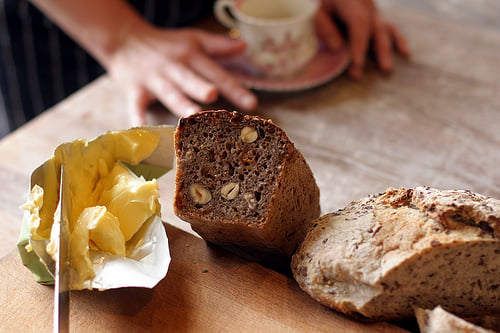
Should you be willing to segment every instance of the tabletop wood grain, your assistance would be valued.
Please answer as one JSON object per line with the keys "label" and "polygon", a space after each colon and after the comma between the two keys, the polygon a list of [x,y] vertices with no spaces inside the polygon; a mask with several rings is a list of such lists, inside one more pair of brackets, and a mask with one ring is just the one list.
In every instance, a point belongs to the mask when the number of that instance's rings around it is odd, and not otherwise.
{"label": "tabletop wood grain", "polygon": [[[172,260],[167,277],[152,289],[134,288],[123,288],[101,292],[91,291],[72,292],[70,308],[70,332],[270,332],[342,332],[365,333],[405,333],[402,329],[387,323],[361,323],[330,310],[316,302],[301,290],[292,279],[254,263],[250,263],[213,246],[207,246],[203,240],[167,225]],[[2,260],[0,267],[0,281],[9,281],[10,285],[0,284],[0,301],[10,306],[6,309],[0,307],[0,332],[51,332],[53,288],[33,283],[31,274],[25,268],[17,268],[17,256],[9,255]]]}
{"label": "tabletop wood grain", "polygon": [[[321,206],[324,213],[339,209],[349,202],[391,187],[428,185],[444,189],[467,189],[500,199],[500,54],[500,2],[493,0],[472,1],[380,0],[378,4],[381,12],[397,24],[408,39],[413,57],[408,61],[396,58],[394,73],[384,76],[370,63],[362,80],[354,81],[344,75],[320,87],[293,94],[258,93],[261,104],[255,114],[271,119],[285,130],[303,154],[313,170],[321,192]],[[0,141],[0,181],[3,189],[0,193],[0,223],[3,235],[0,244],[0,258],[14,250],[22,215],[19,207],[27,194],[30,172],[49,157],[57,144],[77,138],[91,138],[109,130],[128,128],[123,97],[108,77],[102,77]],[[166,222],[189,232],[189,226],[174,216],[169,205],[164,203],[162,213]],[[150,122],[175,124],[177,119],[163,109],[150,113]],[[170,203],[173,189],[171,175],[160,180],[162,200]],[[205,108],[232,108],[223,101]]]}

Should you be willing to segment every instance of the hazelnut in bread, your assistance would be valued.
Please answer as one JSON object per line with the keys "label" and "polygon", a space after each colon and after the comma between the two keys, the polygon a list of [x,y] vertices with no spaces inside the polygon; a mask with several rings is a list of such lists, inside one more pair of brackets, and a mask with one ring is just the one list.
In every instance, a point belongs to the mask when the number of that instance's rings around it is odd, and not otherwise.
{"label": "hazelnut in bread", "polygon": [[314,221],[310,231],[292,259],[292,270],[299,285],[316,300],[334,309],[356,317],[378,320],[400,319],[413,317],[413,307],[433,308],[439,305],[449,312],[462,316],[500,313],[500,242],[499,238],[500,201],[467,191],[443,191],[426,187],[410,189],[390,189],[381,194],[350,203],[346,208],[324,216]]}
{"label": "hazelnut in bread", "polygon": [[319,191],[310,168],[299,151],[295,147],[284,131],[271,121],[257,117],[222,110],[201,112],[185,118],[180,119],[175,135],[175,145],[177,161],[174,211],[177,216],[191,224],[193,230],[209,242],[218,244],[248,258],[260,261],[278,262],[285,258],[288,267],[290,257],[304,237],[310,222],[320,215]]}

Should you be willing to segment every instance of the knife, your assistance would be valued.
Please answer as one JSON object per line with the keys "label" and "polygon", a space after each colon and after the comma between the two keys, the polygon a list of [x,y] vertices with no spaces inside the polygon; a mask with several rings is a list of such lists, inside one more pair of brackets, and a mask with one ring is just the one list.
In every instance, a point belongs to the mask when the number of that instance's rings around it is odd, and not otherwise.
{"label": "knife", "polygon": [[63,332],[69,332],[69,316],[70,294],[70,275],[69,268],[70,250],[69,235],[70,237],[68,213],[67,204],[66,197],[65,199],[67,182],[64,181],[65,174],[64,169],[64,164],[61,168],[59,198],[60,213],[58,253],[56,257],[55,277],[54,300],[54,317],[53,321],[54,329],[54,333]]}

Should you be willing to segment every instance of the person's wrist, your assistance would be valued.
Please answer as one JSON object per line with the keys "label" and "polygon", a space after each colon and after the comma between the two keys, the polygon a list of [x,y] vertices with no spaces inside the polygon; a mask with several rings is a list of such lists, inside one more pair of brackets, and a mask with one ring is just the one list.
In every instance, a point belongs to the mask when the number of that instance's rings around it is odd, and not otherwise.
{"label": "person's wrist", "polygon": [[132,20],[128,20],[119,25],[120,26],[112,31],[112,32],[102,44],[102,47],[96,52],[95,56],[104,68],[109,69],[116,58],[129,49],[137,42],[152,33],[155,28],[146,21],[139,17]]}

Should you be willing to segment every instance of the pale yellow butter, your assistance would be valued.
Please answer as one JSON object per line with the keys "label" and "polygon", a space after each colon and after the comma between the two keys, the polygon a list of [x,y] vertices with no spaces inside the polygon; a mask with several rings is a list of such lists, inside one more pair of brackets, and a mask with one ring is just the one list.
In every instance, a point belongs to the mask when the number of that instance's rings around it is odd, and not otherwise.
{"label": "pale yellow butter", "polygon": [[159,195],[159,190],[156,180],[145,181],[142,177],[138,177],[119,162],[116,162],[111,172],[105,172],[95,186],[101,193],[95,193],[98,199],[88,207],[84,208],[72,230],[70,239],[71,259],[71,265],[77,273],[73,283],[78,288],[85,286],[84,282],[94,277],[93,265],[89,255],[92,245],[98,250],[121,256],[126,256],[126,242],[141,228],[145,221],[154,215],[159,213],[160,205],[158,201]]}
{"label": "pale yellow butter", "polygon": [[159,190],[156,180],[146,181],[143,177],[138,177],[119,161],[134,165],[145,159],[158,147],[159,135],[153,131],[137,128],[132,130],[108,133],[90,141],[78,140],[61,145],[55,150],[54,155],[43,167],[43,183],[33,185],[29,198],[22,208],[30,213],[31,239],[50,239],[47,252],[54,255],[54,243],[57,239],[51,232],[59,196],[59,177],[61,166],[64,166],[66,194],[64,198],[68,212],[70,234],[70,264],[74,271],[72,285],[74,289],[89,288],[87,281],[94,277],[93,264],[90,257],[91,248],[121,256],[126,256],[126,243],[142,226],[149,218],[160,213]]}
{"label": "pale yellow butter", "polygon": [[78,289],[83,289],[85,286],[85,281],[93,278],[95,274],[94,273],[92,261],[90,259],[89,250],[90,252],[89,241],[88,219],[83,211],[82,216],[76,222],[70,235],[70,264],[73,269],[71,276],[71,283],[73,288]]}
{"label": "pale yellow butter", "polygon": [[87,228],[89,231],[89,237],[98,249],[119,256],[125,256],[126,252],[125,239],[123,234],[120,229],[120,224],[118,218],[107,210],[106,206],[96,206],[87,208],[81,214],[80,219],[85,219],[87,224]]}
{"label": "pale yellow butter", "polygon": [[30,192],[27,200],[20,208],[29,212],[30,214],[30,226],[31,226],[30,230],[32,234],[37,230],[40,226],[41,221],[40,212],[43,206],[44,190],[41,186],[35,185]]}
{"label": "pale yellow butter", "polygon": [[104,189],[100,198],[97,204],[106,206],[111,213],[118,218],[120,228],[127,242],[135,234],[147,219],[159,212],[160,206],[158,202],[159,194],[159,189],[156,180],[147,181],[134,175],[125,167],[121,164],[117,163],[107,178],[105,184]]}

